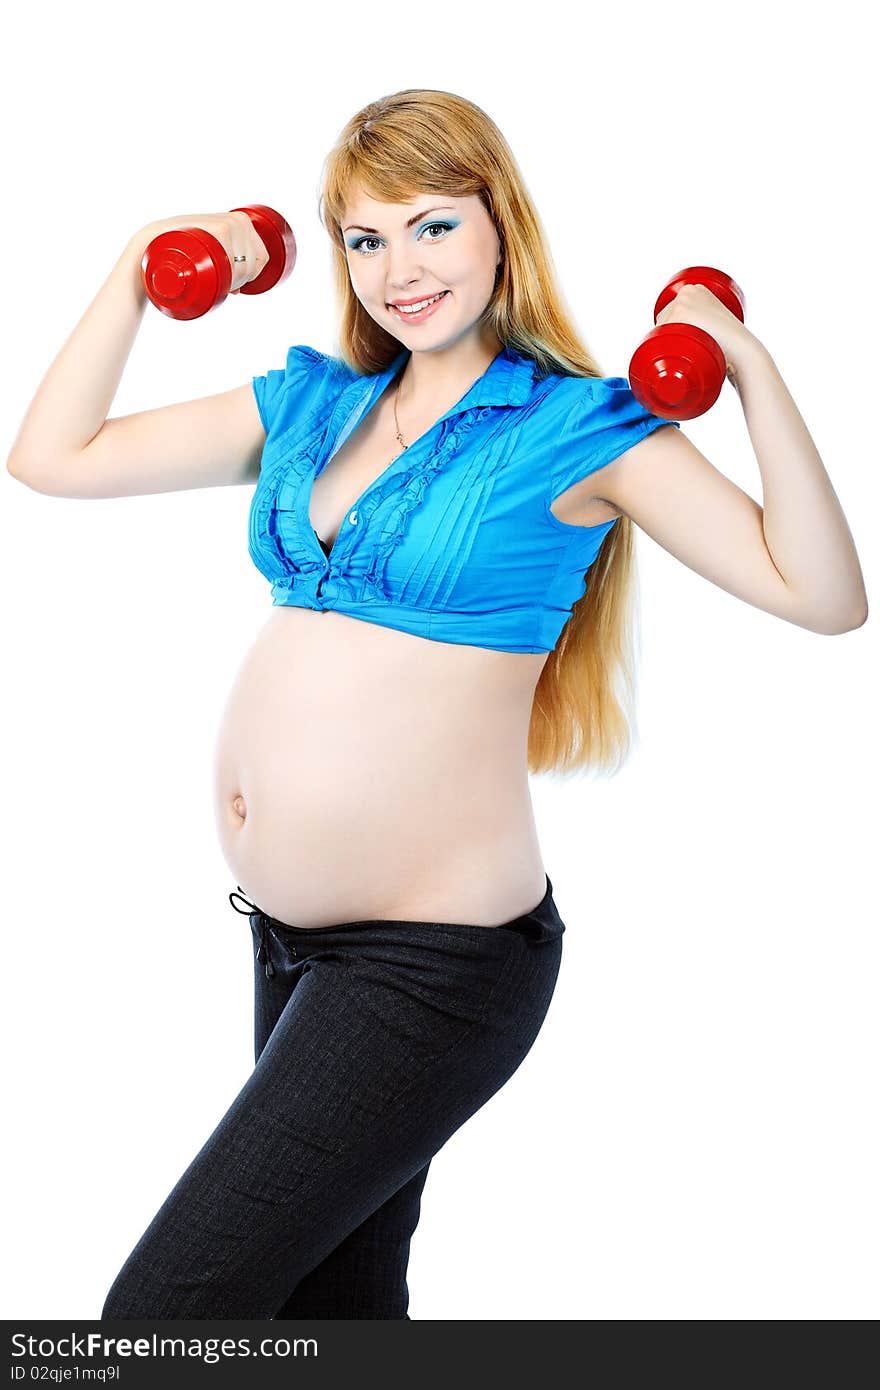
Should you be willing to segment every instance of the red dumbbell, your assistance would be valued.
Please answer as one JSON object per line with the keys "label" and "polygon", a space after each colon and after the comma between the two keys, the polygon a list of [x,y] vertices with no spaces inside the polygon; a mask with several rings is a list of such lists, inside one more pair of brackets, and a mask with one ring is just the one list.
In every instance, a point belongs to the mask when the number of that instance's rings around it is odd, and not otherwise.
{"label": "red dumbbell", "polygon": [[[223,245],[212,235],[197,226],[162,232],[147,245],[141,264],[141,273],[146,295],[160,311],[174,319],[189,320],[202,316],[222,303],[229,293],[232,281],[232,267]],[[291,274],[296,258],[296,243],[291,227],[281,215],[266,205],[251,205],[230,210],[246,212],[267,250],[269,261],[256,278],[240,287],[241,294],[260,294],[272,288]]]}
{"label": "red dumbbell", "polygon": [[[707,412],[718,398],[726,376],[726,360],[720,345],[706,332],[693,324],[667,323],[651,330],[634,351],[629,368],[629,379],[633,394],[643,406],[654,414],[668,419],[688,420]],[[745,295],[734,280],[724,272],[708,266],[694,266],[682,270],[667,283],[654,305],[654,320],[685,284],[703,284],[743,323],[745,318]]]}

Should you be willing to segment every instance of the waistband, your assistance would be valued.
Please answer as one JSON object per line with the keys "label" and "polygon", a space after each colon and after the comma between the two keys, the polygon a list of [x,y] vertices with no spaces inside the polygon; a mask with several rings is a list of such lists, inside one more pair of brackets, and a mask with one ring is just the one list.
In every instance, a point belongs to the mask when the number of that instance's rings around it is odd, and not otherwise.
{"label": "waistband", "polygon": [[[272,962],[269,944],[271,926],[284,932],[286,949],[296,956],[296,949],[291,938],[299,936],[305,939],[317,941],[340,932],[374,929],[378,927],[437,927],[452,932],[495,931],[512,931],[534,942],[550,941],[560,937],[566,930],[553,898],[553,887],[549,876],[545,872],[546,888],[543,898],[533,909],[499,926],[488,928],[478,924],[418,921],[411,919],[362,919],[321,928],[296,927],[272,917],[246,898],[240,885],[228,895],[230,904],[238,912],[258,919],[261,936],[257,959],[264,964],[266,978],[272,978],[276,972]],[[237,897],[247,906],[241,907],[233,900]]]}

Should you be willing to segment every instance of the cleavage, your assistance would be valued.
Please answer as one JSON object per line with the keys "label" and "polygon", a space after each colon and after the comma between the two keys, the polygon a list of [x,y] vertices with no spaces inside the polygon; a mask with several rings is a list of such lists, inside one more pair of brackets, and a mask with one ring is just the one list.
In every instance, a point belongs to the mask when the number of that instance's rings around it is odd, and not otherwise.
{"label": "cleavage", "polygon": [[309,498],[308,520],[324,553],[328,555],[348,514],[370,486],[382,476],[402,451],[392,434],[390,440],[386,419],[392,418],[389,405],[383,417],[381,397],[360,421],[353,431],[312,482]]}

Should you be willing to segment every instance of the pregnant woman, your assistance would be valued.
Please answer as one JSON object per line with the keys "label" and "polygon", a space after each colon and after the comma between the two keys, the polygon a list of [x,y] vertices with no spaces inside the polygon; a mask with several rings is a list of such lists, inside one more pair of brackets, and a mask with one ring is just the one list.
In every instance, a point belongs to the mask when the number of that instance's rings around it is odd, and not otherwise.
{"label": "pregnant woman", "polygon": [[297,344],[280,367],[224,394],[110,420],[106,417],[145,306],[139,263],[150,238],[169,227],[200,224],[224,242],[238,288],[261,272],[266,251],[245,213],[184,216],[150,224],[136,234],[40,387],[11,454],[9,469],[33,489],[62,497],[109,497],[235,484],[255,485],[249,520],[249,555],[271,585],[273,611],[244,660],[222,716],[216,756],[216,817],[223,851],[236,883],[229,902],[250,920],[255,960],[255,1068],[130,1253],[107,1294],[102,1318],[408,1318],[407,1259],[432,1156],[507,1081],[530,1050],[547,1014],[561,963],[563,924],[542,859],[530,802],[528,773],[618,766],[626,750],[634,528],[638,524],[693,571],[758,608],[817,632],[841,633],[865,621],[866,597],[849,529],[810,436],[765,347],[706,290],[680,294],[661,317],[701,325],[720,343],[745,410],[767,497],[764,508],[717,472],[674,424],[645,412],[622,377],[602,377],[567,315],[537,214],[503,134],[478,106],[445,91],[409,90],[373,102],[349,121],[327,161],[321,197],[340,309],[338,356]]}

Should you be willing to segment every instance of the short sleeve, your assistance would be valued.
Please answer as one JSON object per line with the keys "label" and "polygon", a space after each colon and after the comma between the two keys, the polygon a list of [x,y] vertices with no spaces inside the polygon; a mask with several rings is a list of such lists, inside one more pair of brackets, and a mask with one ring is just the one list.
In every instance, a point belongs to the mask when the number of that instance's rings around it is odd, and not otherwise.
{"label": "short sleeve", "polygon": [[288,404],[292,404],[297,408],[319,394],[335,364],[334,360],[308,345],[300,344],[289,348],[284,369],[270,369],[266,374],[252,377],[253,390],[261,420],[268,436],[277,431],[282,418],[286,421]]}
{"label": "short sleeve", "polygon": [[554,452],[551,498],[553,500],[575,484],[610,462],[656,429],[670,424],[679,429],[679,423],[654,415],[638,402],[625,377],[599,378],[569,377],[575,401],[561,422]]}

